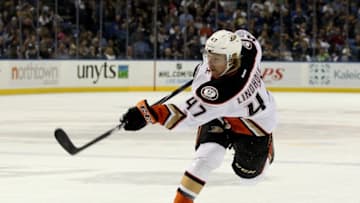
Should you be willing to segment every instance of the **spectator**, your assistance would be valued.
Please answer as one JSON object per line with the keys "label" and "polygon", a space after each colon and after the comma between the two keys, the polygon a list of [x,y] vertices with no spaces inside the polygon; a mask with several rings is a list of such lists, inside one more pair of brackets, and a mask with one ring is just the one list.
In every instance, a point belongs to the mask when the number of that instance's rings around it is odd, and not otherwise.
{"label": "spectator", "polygon": [[[151,58],[156,45],[158,51],[157,56],[165,58],[165,49],[171,48],[173,57],[187,59],[194,58],[189,53],[201,53],[202,46],[189,47],[193,38],[187,32],[191,23],[195,28],[195,35],[199,36],[202,45],[213,31],[223,28],[233,30],[246,28],[257,36],[264,46],[269,40],[272,45],[265,45],[270,49],[268,54],[278,52],[277,56],[271,56],[272,60],[296,60],[305,61],[317,58],[320,52],[318,44],[320,39],[321,47],[325,48],[333,60],[343,60],[360,61],[358,48],[359,44],[357,37],[360,33],[360,4],[356,1],[351,1],[347,3],[335,0],[323,1],[316,1],[314,7],[312,1],[282,1],[281,4],[274,0],[258,1],[230,1],[220,0],[198,1],[162,0],[158,2],[156,27],[154,21],[153,2],[144,0],[128,1],[109,0],[103,1],[79,1],[77,6],[73,0],[65,0],[57,5],[56,14],[54,4],[47,1],[33,1],[27,0],[23,1],[1,0],[0,5],[0,34],[1,38],[0,51],[1,58],[27,58],[32,50],[28,50],[30,41],[38,52],[40,58],[92,57],[99,58],[107,47],[111,46],[116,58]],[[155,26],[158,34],[156,44],[154,33]],[[142,33],[142,39],[137,38],[138,32]],[[75,14],[78,10],[79,26]],[[65,56],[64,50],[72,51]],[[80,47],[70,48],[78,43]],[[82,44],[85,36],[87,42]],[[60,40],[64,45],[59,46]],[[280,46],[285,52],[280,51]],[[112,45],[108,44],[111,39]]]}
{"label": "spectator", "polygon": [[194,17],[189,13],[187,8],[185,7],[186,8],[181,8],[183,9],[183,13],[180,14],[179,19],[179,24],[181,29],[185,27],[188,23],[188,22],[192,22],[194,21]]}
{"label": "spectator", "polygon": [[173,56],[171,48],[165,48],[164,52],[164,56],[163,59],[173,59]]}
{"label": "spectator", "polygon": [[137,32],[139,33],[136,33],[135,41],[133,44],[133,55],[135,58],[144,59],[149,58],[151,55],[151,51],[149,43],[146,41],[145,40],[142,32]]}
{"label": "spectator", "polygon": [[331,61],[330,60],[330,56],[327,49],[323,48],[321,48],[320,47],[319,52],[316,56],[316,61],[321,62]]}
{"label": "spectator", "polygon": [[116,56],[112,47],[110,46],[106,47],[105,50],[104,55],[107,60],[112,60],[116,59]]}
{"label": "spectator", "polygon": [[57,58],[62,59],[70,59],[69,50],[66,46],[64,42],[60,42],[58,45],[57,53],[55,54],[57,54]]}
{"label": "spectator", "polygon": [[34,45],[31,43],[29,43],[25,52],[25,58],[28,59],[36,59],[37,57],[37,52],[38,52]]}
{"label": "spectator", "polygon": [[212,29],[208,23],[204,22],[203,22],[202,26],[199,31],[200,38],[201,44],[202,45],[204,46],[206,41],[211,34],[213,33]]}

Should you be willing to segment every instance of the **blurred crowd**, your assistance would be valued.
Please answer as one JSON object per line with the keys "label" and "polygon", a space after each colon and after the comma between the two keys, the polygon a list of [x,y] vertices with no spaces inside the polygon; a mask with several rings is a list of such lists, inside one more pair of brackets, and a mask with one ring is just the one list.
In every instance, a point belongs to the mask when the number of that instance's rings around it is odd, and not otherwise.
{"label": "blurred crowd", "polygon": [[164,0],[151,1],[145,0],[34,0],[0,0],[0,59],[136,59],[184,59],[201,60],[203,47],[207,38],[215,31],[219,29],[227,29],[231,30],[246,29],[253,33],[259,40],[263,48],[263,60],[275,61],[360,61],[360,1],[342,0],[237,0]]}

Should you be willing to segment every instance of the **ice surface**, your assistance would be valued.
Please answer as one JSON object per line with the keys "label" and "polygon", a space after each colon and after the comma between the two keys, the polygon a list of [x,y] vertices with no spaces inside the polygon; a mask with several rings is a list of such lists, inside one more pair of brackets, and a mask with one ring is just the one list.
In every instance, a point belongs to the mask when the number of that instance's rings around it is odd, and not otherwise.
{"label": "ice surface", "polygon": [[[55,140],[53,134],[55,128],[62,127],[69,134],[76,145],[82,145],[116,125],[121,113],[141,99],[146,98],[152,103],[165,96],[166,92],[138,92],[132,93],[53,94],[41,95],[0,96],[0,199],[1,203],[121,203],[171,203],[185,168],[192,160],[195,131],[171,132],[159,126],[149,126],[141,131],[132,133],[120,131],[75,156],[68,155]],[[233,174],[230,165],[233,156],[229,150],[222,166],[212,174],[206,186],[196,200],[196,203],[242,202],[251,203],[328,203],[333,202],[360,203],[360,177],[360,94],[294,93],[274,93],[278,106],[280,122],[274,135],[275,147],[275,161],[268,171],[263,181],[256,185],[245,185]],[[182,101],[188,94],[184,93],[174,98]]]}

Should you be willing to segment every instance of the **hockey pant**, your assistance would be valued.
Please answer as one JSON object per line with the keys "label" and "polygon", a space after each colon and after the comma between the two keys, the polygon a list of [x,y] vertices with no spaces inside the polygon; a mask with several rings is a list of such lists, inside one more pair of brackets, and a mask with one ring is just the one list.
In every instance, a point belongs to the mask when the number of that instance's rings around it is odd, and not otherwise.
{"label": "hockey pant", "polygon": [[[223,161],[227,148],[233,147],[235,151],[232,167],[235,173],[243,180],[255,179],[258,180],[258,176],[262,173],[266,165],[273,161],[272,136],[268,135],[260,137],[236,134],[224,128],[223,122],[217,120],[213,120],[199,128],[195,149],[196,149],[195,155],[193,160],[186,170],[183,176],[175,198],[174,203],[192,203],[203,187],[208,179],[209,174],[215,169],[219,167]],[[254,182],[252,181],[244,181],[247,182]]]}

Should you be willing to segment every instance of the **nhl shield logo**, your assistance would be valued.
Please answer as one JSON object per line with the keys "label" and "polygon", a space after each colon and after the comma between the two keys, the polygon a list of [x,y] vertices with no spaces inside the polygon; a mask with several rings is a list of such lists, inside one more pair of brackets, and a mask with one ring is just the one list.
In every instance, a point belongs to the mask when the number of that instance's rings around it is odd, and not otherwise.
{"label": "nhl shield logo", "polygon": [[206,86],[201,89],[201,96],[206,99],[212,101],[214,101],[218,99],[218,91],[215,87],[211,86]]}

